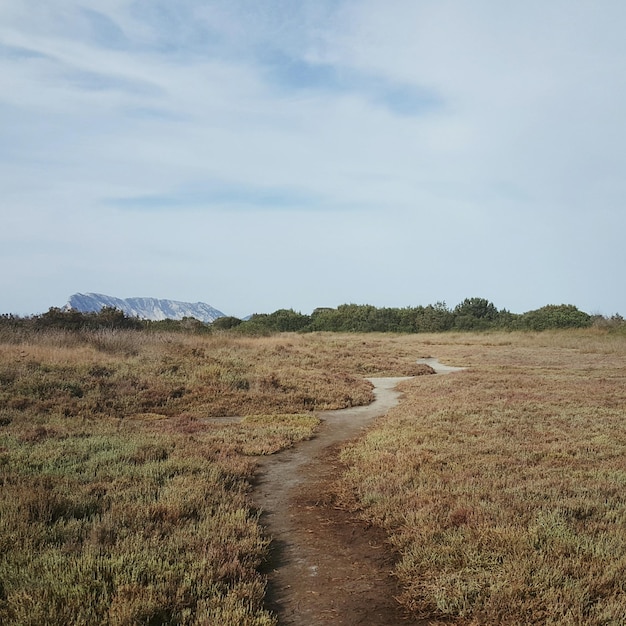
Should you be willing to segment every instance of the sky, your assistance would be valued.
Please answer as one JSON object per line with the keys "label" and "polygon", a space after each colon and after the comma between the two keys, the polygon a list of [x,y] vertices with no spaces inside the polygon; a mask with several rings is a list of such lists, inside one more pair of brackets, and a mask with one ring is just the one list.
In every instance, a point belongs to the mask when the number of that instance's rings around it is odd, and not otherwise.
{"label": "sky", "polygon": [[398,307],[445,303],[451,308],[468,297],[482,297],[517,314],[551,304],[573,304],[592,314],[626,314],[626,291],[622,277],[626,263],[626,3],[621,0],[531,0],[509,4],[494,0],[165,0],[1,0],[0,13],[0,313],[37,314],[65,304],[72,293],[96,292],[118,297],[151,297],[207,303],[235,317],[289,307],[307,314],[317,307],[351,303]]}

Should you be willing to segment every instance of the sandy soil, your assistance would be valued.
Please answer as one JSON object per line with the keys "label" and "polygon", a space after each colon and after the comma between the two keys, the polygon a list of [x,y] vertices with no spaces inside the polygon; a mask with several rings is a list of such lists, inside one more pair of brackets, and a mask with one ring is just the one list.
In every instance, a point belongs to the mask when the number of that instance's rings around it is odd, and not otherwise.
{"label": "sandy soil", "polygon": [[[384,534],[376,528],[368,527],[333,505],[327,486],[341,470],[338,454],[343,443],[356,437],[375,418],[383,415],[399,401],[400,394],[394,389],[403,378],[372,378],[376,400],[369,406],[320,413],[323,422],[315,438],[276,455],[261,458],[253,496],[255,505],[263,511],[262,521],[272,539],[270,560],[266,567],[268,582],[267,607],[277,615],[281,625],[308,626],[333,624],[349,626],[361,625],[379,626],[427,624],[408,616],[395,599],[401,591],[391,573],[395,556],[385,541]],[[447,373],[456,369],[440,365],[435,359],[422,360],[439,373]]]}

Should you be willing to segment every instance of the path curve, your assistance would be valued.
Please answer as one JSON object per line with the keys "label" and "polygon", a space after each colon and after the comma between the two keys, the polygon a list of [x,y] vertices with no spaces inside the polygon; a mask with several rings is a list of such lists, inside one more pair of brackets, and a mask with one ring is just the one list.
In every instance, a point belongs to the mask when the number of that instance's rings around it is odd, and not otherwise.
{"label": "path curve", "polygon": [[[276,454],[259,458],[258,471],[252,496],[255,506],[262,511],[261,521],[272,537],[271,554],[266,573],[268,580],[268,608],[278,615],[281,626],[311,626],[332,624],[350,626],[360,624],[371,626],[389,626],[401,623],[407,626],[423,623],[411,619],[394,599],[399,590],[390,574],[393,564],[393,557],[385,545],[382,531],[366,527],[360,522],[351,519],[325,502],[324,486],[340,471],[336,451],[338,445],[355,438],[373,419],[384,415],[399,402],[401,394],[395,389],[399,383],[412,377],[367,378],[374,386],[374,400],[370,405],[317,413],[323,421],[314,438]],[[435,359],[422,359],[437,373],[448,373],[464,368],[453,368],[441,364]]]}
{"label": "path curve", "polygon": [[448,374],[453,372],[462,371],[467,368],[461,367],[457,367],[445,365],[440,363],[437,358],[429,357],[427,358],[422,358],[417,361],[418,364],[426,364],[433,368],[437,374]]}

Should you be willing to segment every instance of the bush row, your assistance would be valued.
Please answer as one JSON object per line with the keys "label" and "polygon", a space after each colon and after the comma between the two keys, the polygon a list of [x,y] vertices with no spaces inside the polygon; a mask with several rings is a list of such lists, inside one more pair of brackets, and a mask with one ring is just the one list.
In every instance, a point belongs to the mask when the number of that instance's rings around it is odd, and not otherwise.
{"label": "bush row", "polygon": [[569,304],[550,305],[522,314],[515,314],[504,309],[498,310],[494,304],[483,298],[468,298],[452,309],[440,302],[433,305],[401,308],[380,308],[370,305],[344,304],[336,308],[317,308],[310,316],[291,310],[282,309],[270,314],[257,314],[244,321],[227,318],[212,323],[214,328],[231,329],[248,334],[267,334],[290,331],[303,332],[321,331],[340,332],[382,332],[411,333],[456,331],[521,330],[539,331],[553,329],[588,327],[596,323],[611,327],[624,327],[624,321],[618,314],[609,319],[599,316],[592,316]]}
{"label": "bush row", "polygon": [[624,319],[618,314],[608,318],[597,315],[593,316],[570,304],[550,305],[521,314],[516,314],[504,309],[499,310],[493,303],[483,298],[474,297],[466,299],[451,309],[442,301],[432,305],[400,308],[378,307],[371,305],[343,304],[335,308],[316,308],[310,316],[290,309],[281,309],[269,314],[255,314],[245,320],[230,316],[217,319],[210,325],[194,319],[151,321],[128,317],[120,310],[105,308],[95,314],[54,308],[41,315],[23,318],[11,315],[0,315],[0,328],[19,328],[36,331],[53,329],[80,330],[120,329],[204,333],[227,331],[249,335],[268,335],[281,332],[383,332],[410,333],[458,331],[509,330],[526,330],[537,331],[568,328],[583,328],[593,325],[626,331]]}

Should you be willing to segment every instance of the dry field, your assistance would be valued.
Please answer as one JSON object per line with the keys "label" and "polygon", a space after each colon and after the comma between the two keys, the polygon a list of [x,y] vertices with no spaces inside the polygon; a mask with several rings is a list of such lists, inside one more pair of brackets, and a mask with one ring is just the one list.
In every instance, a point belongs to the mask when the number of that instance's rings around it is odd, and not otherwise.
{"label": "dry field", "polygon": [[[369,403],[372,391],[364,376],[401,376],[416,373],[415,359],[429,356],[469,369],[446,376],[421,376],[403,384],[404,401],[342,453],[346,471],[334,485],[336,502],[385,529],[398,555],[396,572],[404,588],[402,602],[433,623],[486,624],[624,624],[626,618],[626,337],[594,329],[553,333],[396,335],[285,335],[267,338],[154,334],[133,331],[18,335],[5,332],[0,338],[0,624],[221,624],[225,626],[270,626],[276,619],[263,608],[264,581],[257,571],[268,549],[249,495],[256,455],[273,453],[313,434],[317,423],[312,411]],[[241,424],[208,419],[228,415],[249,415]]]}
{"label": "dry field", "polygon": [[419,354],[428,352],[446,364],[469,367],[466,371],[444,376],[416,378],[404,384],[405,400],[358,442],[344,450],[345,476],[336,486],[340,500],[369,521],[385,528],[400,556],[395,570],[405,589],[402,601],[432,623],[493,624],[617,625],[626,623],[626,337],[592,330],[551,333],[411,336],[404,339]]}
{"label": "dry field", "polygon": [[[361,379],[365,375],[401,375],[415,372],[414,355],[376,337],[290,336],[256,339],[140,333],[136,331],[22,334],[5,331],[0,338],[0,624],[219,624],[225,626],[268,626],[276,621],[263,607],[264,582],[257,570],[268,548],[248,494],[256,455],[272,453],[312,435],[318,422],[310,411],[359,405],[371,401],[371,385]],[[247,415],[241,424],[205,419],[227,415]]]}

